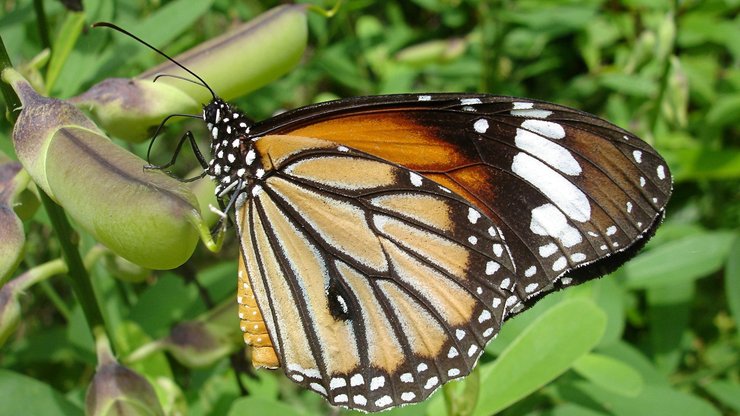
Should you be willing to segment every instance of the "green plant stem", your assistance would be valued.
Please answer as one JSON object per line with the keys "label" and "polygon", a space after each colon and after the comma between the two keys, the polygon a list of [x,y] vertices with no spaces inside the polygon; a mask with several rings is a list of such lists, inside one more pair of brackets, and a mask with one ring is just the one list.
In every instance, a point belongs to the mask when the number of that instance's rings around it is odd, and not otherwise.
{"label": "green plant stem", "polygon": [[71,316],[71,312],[68,306],[50,283],[46,281],[43,281],[38,284],[41,289],[57,310],[62,316],[65,321],[69,322]]}
{"label": "green plant stem", "polygon": [[[0,90],[1,90],[5,101],[7,105],[7,113],[6,115],[9,120],[14,123],[17,118],[17,114],[13,110],[21,107],[21,101],[10,86],[4,82],[0,82]],[[6,50],[1,36],[0,39],[0,73],[7,68],[12,68],[12,64]]]}
{"label": "green plant stem", "polygon": [[[670,48],[668,48],[663,64],[662,72],[660,77],[658,93],[655,102],[656,104],[651,115],[650,124],[651,133],[655,135],[662,111],[663,105],[663,101],[665,97],[668,86],[671,69],[671,60],[672,52],[675,47],[675,34],[672,38]],[[676,12],[678,9],[677,2],[674,0],[671,15],[675,25]]]}
{"label": "green plant stem", "polygon": [[[108,331],[103,315],[86,269],[83,264],[77,246],[72,240],[73,230],[62,208],[53,201],[43,191],[39,190],[40,197],[60,242],[63,257],[68,267],[69,282],[82,308],[91,331],[101,327]],[[109,332],[108,337],[112,339]]]}
{"label": "green plant stem", "polygon": [[43,4],[43,0],[34,0],[33,3],[36,16],[37,23],[37,27],[39,32],[41,43],[44,48],[51,48],[51,43],[48,30],[48,25],[45,10]]}

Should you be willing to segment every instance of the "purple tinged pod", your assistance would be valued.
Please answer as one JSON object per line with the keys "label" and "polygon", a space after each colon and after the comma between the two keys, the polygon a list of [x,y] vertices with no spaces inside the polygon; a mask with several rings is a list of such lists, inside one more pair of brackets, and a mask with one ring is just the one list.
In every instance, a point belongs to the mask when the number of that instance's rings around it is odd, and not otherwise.
{"label": "purple tinged pod", "polygon": [[126,362],[135,362],[157,351],[164,350],[168,352],[179,362],[188,368],[200,368],[209,366],[233,352],[243,347],[243,340],[242,333],[239,327],[234,325],[233,318],[236,314],[237,305],[232,298],[192,320],[179,323],[172,328],[168,336],[144,345],[132,353],[126,358]]}
{"label": "purple tinged pod", "polygon": [[154,127],[158,126],[165,117],[177,113],[188,113],[201,104],[179,89],[162,82],[152,82],[148,80],[142,80],[118,78],[109,78],[95,85],[86,92],[69,100],[73,104],[79,108],[89,110],[93,116],[111,135],[134,142],[140,142],[150,138]]}
{"label": "purple tinged pod", "polygon": [[153,269],[170,269],[178,266],[190,258],[203,227],[196,198],[186,185],[158,171],[144,170],[145,161],[111,142],[82,112],[72,105],[60,100],[39,96],[24,79],[13,70],[5,70],[2,75],[13,87],[21,99],[23,107],[13,131],[13,141],[17,156],[36,184],[65,209],[77,224],[118,255],[134,263]]}
{"label": "purple tinged pod", "polygon": [[14,180],[21,169],[20,163],[9,161],[4,161],[4,156],[0,154],[0,286],[5,282],[10,275],[17,267],[21,259],[25,242],[25,235],[22,223],[14,211],[13,206],[17,189]]}
{"label": "purple tinged pod", "polygon": [[62,260],[57,259],[35,267],[18,276],[4,285],[0,289],[0,346],[4,345],[7,340],[15,331],[21,319],[21,307],[18,299],[25,290],[33,285],[50,277],[59,274],[68,272],[66,265]]}
{"label": "purple tinged pod", "polygon": [[103,335],[103,331],[96,331],[96,347],[98,359],[98,365],[96,372],[88,389],[85,401],[86,407],[86,414],[92,416],[164,415],[164,412],[157,398],[156,392],[147,379],[119,363],[112,355],[107,338]]}

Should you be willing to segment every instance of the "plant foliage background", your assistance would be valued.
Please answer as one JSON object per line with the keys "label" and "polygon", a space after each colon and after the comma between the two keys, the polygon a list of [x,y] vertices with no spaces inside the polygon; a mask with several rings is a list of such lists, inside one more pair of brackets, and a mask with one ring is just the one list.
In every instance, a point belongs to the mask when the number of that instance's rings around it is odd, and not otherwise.
{"label": "plant foliage background", "polygon": [[[639,256],[609,277],[551,296],[507,325],[482,360],[478,388],[473,381],[446,390],[447,405],[440,394],[425,403],[384,413],[410,415],[474,414],[537,415],[736,414],[740,412],[740,238],[740,64],[740,2],[735,0],[681,1],[511,1],[437,0],[387,1],[346,0],[332,19],[309,12],[310,44],[302,64],[288,75],[238,101],[257,120],[278,111],[332,98],[397,92],[474,91],[544,99],[595,113],[642,136],[665,156],[675,177],[675,188],[664,225]],[[154,385],[166,411],[173,414],[337,414],[315,394],[299,390],[278,373],[250,371],[243,359],[236,316],[224,318],[227,350],[203,367],[192,366],[198,355],[178,338],[183,322],[206,322],[236,295],[236,247],[233,239],[218,256],[199,249],[190,261],[176,270],[156,273],[134,269],[130,274],[113,259],[97,263],[90,272],[115,338],[111,341],[123,363],[143,375]],[[0,33],[13,62],[20,67],[40,55],[47,35],[57,53],[49,61],[39,60],[35,74],[50,87],[49,95],[61,98],[77,95],[105,77],[135,75],[161,60],[143,47],[121,47],[117,37],[86,29],[87,23],[100,20],[137,25],[139,35],[174,55],[280,3],[272,1],[141,1],[85,0],[83,14],[69,12],[59,2],[43,1],[43,20],[30,0],[0,1]],[[84,395],[97,365],[92,337],[66,279],[59,276],[33,286],[20,297],[22,322],[0,350],[0,414],[83,414]],[[26,253],[17,274],[61,256],[43,209],[23,220],[27,236]],[[168,159],[177,138],[187,127],[207,138],[198,123],[173,125],[155,151],[160,160]],[[127,363],[128,354],[158,338],[171,344],[142,360]],[[11,124],[0,120],[0,151],[12,157]],[[233,368],[247,368],[237,376],[250,393],[241,397]],[[571,347],[595,346],[590,353],[566,356]],[[83,254],[96,246],[89,236],[80,235]],[[142,155],[146,145],[121,144]],[[183,173],[196,165],[191,159],[182,166]]]}

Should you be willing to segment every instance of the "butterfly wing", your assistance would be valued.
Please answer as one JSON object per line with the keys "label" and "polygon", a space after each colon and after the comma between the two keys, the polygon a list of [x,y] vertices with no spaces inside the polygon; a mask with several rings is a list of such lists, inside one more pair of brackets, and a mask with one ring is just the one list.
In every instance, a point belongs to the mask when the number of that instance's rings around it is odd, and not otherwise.
{"label": "butterfly wing", "polygon": [[672,183],[666,162],[647,144],[627,131],[587,113],[551,103],[501,96],[445,94],[406,95],[353,98],[315,105],[284,113],[253,126],[253,134],[291,134],[325,139],[363,151],[413,170],[459,194],[494,221],[506,240],[502,246],[513,258],[515,276],[537,284],[537,289],[529,292],[526,284],[517,283],[515,290],[528,307],[540,296],[565,284],[577,284],[612,271],[636,253],[654,232],[661,220],[671,191]]}
{"label": "butterfly wing", "polygon": [[514,265],[497,225],[473,205],[446,188],[407,169],[354,149],[317,139],[292,136],[264,136],[254,146],[265,166],[266,174],[237,202],[237,219],[248,278],[283,369],[292,380],[325,396],[332,404],[372,411],[422,400],[448,380],[469,374],[487,342],[496,334],[506,315],[521,300],[513,289],[515,278]]}

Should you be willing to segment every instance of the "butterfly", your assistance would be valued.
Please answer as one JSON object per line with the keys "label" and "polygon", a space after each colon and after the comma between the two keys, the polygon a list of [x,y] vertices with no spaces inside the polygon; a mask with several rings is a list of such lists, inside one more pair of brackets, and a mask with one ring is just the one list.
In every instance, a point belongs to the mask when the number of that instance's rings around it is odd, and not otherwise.
{"label": "butterfly", "polygon": [[[351,98],[307,106],[256,123],[211,91],[214,98],[203,107],[202,117],[211,135],[211,160],[203,160],[204,174],[217,182],[216,195],[225,201],[225,214],[233,212],[240,246],[238,278],[239,318],[256,367],[282,368],[289,379],[325,397],[331,404],[366,411],[377,411],[424,400],[445,382],[468,375],[503,323],[550,292],[606,274],[633,256],[653,234],[663,218],[673,184],[667,164],[655,150],[633,134],[595,116],[560,105],[528,99],[480,94],[407,94]],[[209,89],[203,80],[183,67]]]}

